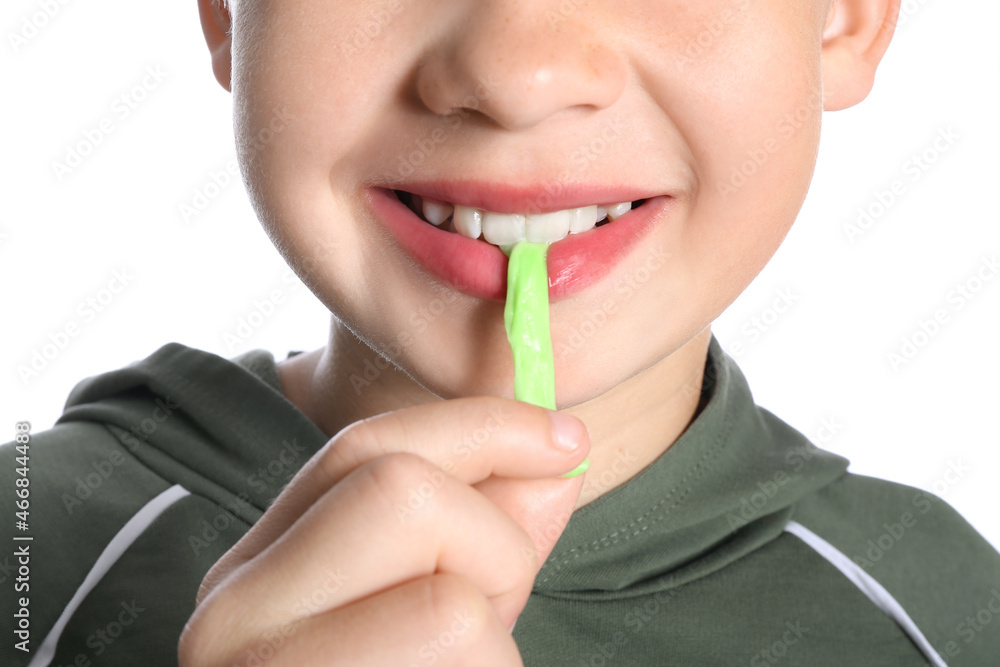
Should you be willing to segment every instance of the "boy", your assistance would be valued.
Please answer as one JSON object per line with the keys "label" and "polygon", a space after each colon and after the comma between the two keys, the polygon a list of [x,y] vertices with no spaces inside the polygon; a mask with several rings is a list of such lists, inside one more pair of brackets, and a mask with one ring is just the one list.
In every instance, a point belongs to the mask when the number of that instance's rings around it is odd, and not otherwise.
{"label": "boy", "polygon": [[[13,664],[155,664],[211,665],[299,664],[991,664],[1000,647],[996,626],[983,620],[1000,602],[1000,557],[943,503],[914,489],[845,474],[846,460],[821,451],[753,402],[740,372],[711,335],[710,324],[767,262],[794,219],[812,174],[821,110],[842,108],[863,100],[889,41],[898,3],[888,0],[666,3],[389,3],[382,48],[362,49],[351,36],[377,3],[237,2],[228,10],[204,0],[199,6],[217,77],[234,95],[241,163],[259,218],[291,265],[337,317],[326,348],[276,364],[258,352],[230,362],[179,346],[167,346],[140,364],[81,383],[58,427],[31,437],[32,509],[50,531],[35,544],[38,585],[30,605],[33,656],[11,652]],[[509,351],[500,325],[505,261],[499,249],[473,237],[460,218],[471,210],[501,226],[512,216],[623,205],[612,221],[552,245],[549,267],[559,413],[512,402]],[[565,345],[570,327],[592,311],[606,314],[604,324],[579,344]],[[726,28],[710,48],[693,59],[684,48],[716,17]],[[732,182],[733,168],[761,148],[771,156],[749,183]],[[279,108],[296,121],[268,142],[255,141]],[[4,448],[5,495],[15,488],[15,445]],[[593,161],[578,151],[599,136],[616,145]],[[94,472],[104,486],[87,498],[74,484]],[[898,544],[876,556],[867,545],[887,532]],[[588,455],[592,466],[585,476],[561,478]],[[73,550],[59,557],[54,538]]]}

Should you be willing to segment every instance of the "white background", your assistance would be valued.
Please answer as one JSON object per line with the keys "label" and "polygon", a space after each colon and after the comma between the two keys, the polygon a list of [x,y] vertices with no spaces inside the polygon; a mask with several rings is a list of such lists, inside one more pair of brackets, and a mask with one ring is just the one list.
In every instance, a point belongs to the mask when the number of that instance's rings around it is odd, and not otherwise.
{"label": "white background", "polygon": [[[997,511],[1000,438],[997,433],[1000,311],[1000,276],[986,283],[959,311],[948,292],[976,275],[984,258],[1000,254],[997,207],[998,95],[1000,4],[986,0],[905,0],[904,17],[869,100],[853,110],[827,114],[816,180],[799,220],[769,266],[716,324],[715,332],[741,365],[759,402],[825,447],[851,458],[852,470],[936,491],[996,545],[1000,545]],[[166,342],[177,341],[228,356],[259,346],[282,357],[291,349],[312,349],[325,341],[328,317],[310,293],[285,279],[287,269],[258,226],[239,179],[213,191],[211,177],[234,159],[230,96],[214,81],[194,2],[66,2],[26,43],[16,48],[10,42],[40,10],[37,1],[6,0],[0,19],[0,90],[4,90],[0,261],[3,351],[0,360],[0,427],[29,419],[37,431],[51,425],[76,381],[144,357]],[[893,370],[887,357],[941,307],[949,319],[909,362]],[[274,289],[281,289],[286,301],[241,345],[228,345],[224,338]],[[106,117],[114,128],[82,163],[60,181],[52,167]],[[851,244],[845,229],[898,178],[906,190]],[[18,373],[45,344],[74,322],[80,329],[37,376],[24,380]],[[128,286],[92,319],[77,308],[106,288],[116,269],[132,276]],[[936,135],[949,128],[959,137],[914,181],[907,161],[933,147]],[[142,83],[147,67],[166,73],[124,119],[115,100]],[[215,195],[203,212],[186,222],[178,209],[206,190]],[[768,310],[782,289],[793,294],[793,305],[775,318]],[[833,438],[820,437],[823,420],[838,424]],[[755,331],[754,317],[770,323]]]}

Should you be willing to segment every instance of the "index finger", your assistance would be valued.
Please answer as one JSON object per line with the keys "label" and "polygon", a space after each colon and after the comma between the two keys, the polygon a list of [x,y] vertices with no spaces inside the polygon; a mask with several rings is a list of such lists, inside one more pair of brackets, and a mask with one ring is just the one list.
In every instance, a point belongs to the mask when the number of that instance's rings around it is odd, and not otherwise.
{"label": "index finger", "polygon": [[199,598],[228,572],[250,559],[276,540],[330,488],[366,462],[391,453],[413,453],[427,460],[461,482],[472,485],[493,476],[528,479],[557,478],[583,461],[589,451],[589,436],[583,423],[575,417],[517,401],[496,397],[475,397],[448,400],[400,409],[357,422],[342,430],[306,463],[268,510],[268,521],[258,521],[231,552],[222,558],[210,572]]}
{"label": "index finger", "polygon": [[560,476],[583,460],[589,447],[589,436],[582,422],[569,414],[549,410],[518,401],[495,397],[472,397],[408,407],[354,423],[333,438],[313,461],[329,486],[370,460],[389,453],[405,452],[415,454],[435,464],[449,474],[470,485],[492,476],[532,479]]}

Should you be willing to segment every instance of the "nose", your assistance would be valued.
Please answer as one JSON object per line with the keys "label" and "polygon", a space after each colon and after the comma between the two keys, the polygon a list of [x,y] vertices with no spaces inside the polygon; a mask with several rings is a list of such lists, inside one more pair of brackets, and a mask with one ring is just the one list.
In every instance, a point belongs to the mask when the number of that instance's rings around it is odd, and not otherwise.
{"label": "nose", "polygon": [[437,114],[446,115],[465,108],[478,111],[505,129],[518,130],[532,127],[566,109],[602,109],[610,106],[622,95],[628,73],[625,60],[602,40],[594,28],[601,21],[584,19],[580,12],[567,16],[560,12],[560,4],[544,0],[482,0],[465,4],[469,12],[455,12],[448,19],[453,27],[442,42],[436,43],[421,60],[416,73],[417,94],[426,108]]}

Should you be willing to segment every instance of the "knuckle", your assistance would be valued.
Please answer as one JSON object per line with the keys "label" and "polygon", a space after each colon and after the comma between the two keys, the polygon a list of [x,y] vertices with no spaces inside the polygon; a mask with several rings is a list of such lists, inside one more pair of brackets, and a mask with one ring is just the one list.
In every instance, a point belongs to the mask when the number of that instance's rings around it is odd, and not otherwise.
{"label": "knuckle", "polygon": [[351,470],[356,468],[367,459],[375,458],[389,452],[389,445],[385,441],[378,426],[378,422],[372,419],[365,419],[351,424],[346,427],[331,440],[321,462],[325,470],[331,473],[342,470]]}
{"label": "knuckle", "polygon": [[250,622],[245,613],[249,607],[242,593],[230,586],[221,585],[210,592],[198,605],[183,629],[178,641],[178,662],[180,667],[198,667],[225,663],[231,650],[251,631],[254,624]]}
{"label": "knuckle", "polygon": [[469,579],[459,575],[447,573],[439,573],[425,578],[426,586],[423,595],[424,617],[430,626],[439,632],[451,632],[457,643],[474,647],[495,622],[495,613],[488,599]]}
{"label": "knuckle", "polygon": [[206,619],[204,614],[195,614],[187,623],[183,629],[179,638],[177,647],[179,667],[196,667],[213,664],[218,653],[214,638],[219,636],[219,632],[212,628],[212,623]]}
{"label": "knuckle", "polygon": [[392,506],[405,502],[410,493],[422,484],[433,482],[438,487],[443,483],[444,473],[428,461],[416,455],[407,453],[394,453],[377,458],[361,466],[366,481],[374,491]]}
{"label": "knuckle", "polygon": [[515,428],[532,429],[536,423],[547,423],[544,409],[526,403],[511,401],[494,397],[475,397],[462,400],[462,407],[456,414],[457,439],[461,444],[464,451],[478,452],[503,443],[505,439],[501,434],[507,429],[510,422],[514,422]]}
{"label": "knuckle", "polygon": [[196,604],[201,605],[209,595],[219,587],[238,566],[232,549],[222,556],[207,572],[199,586],[196,598]]}

